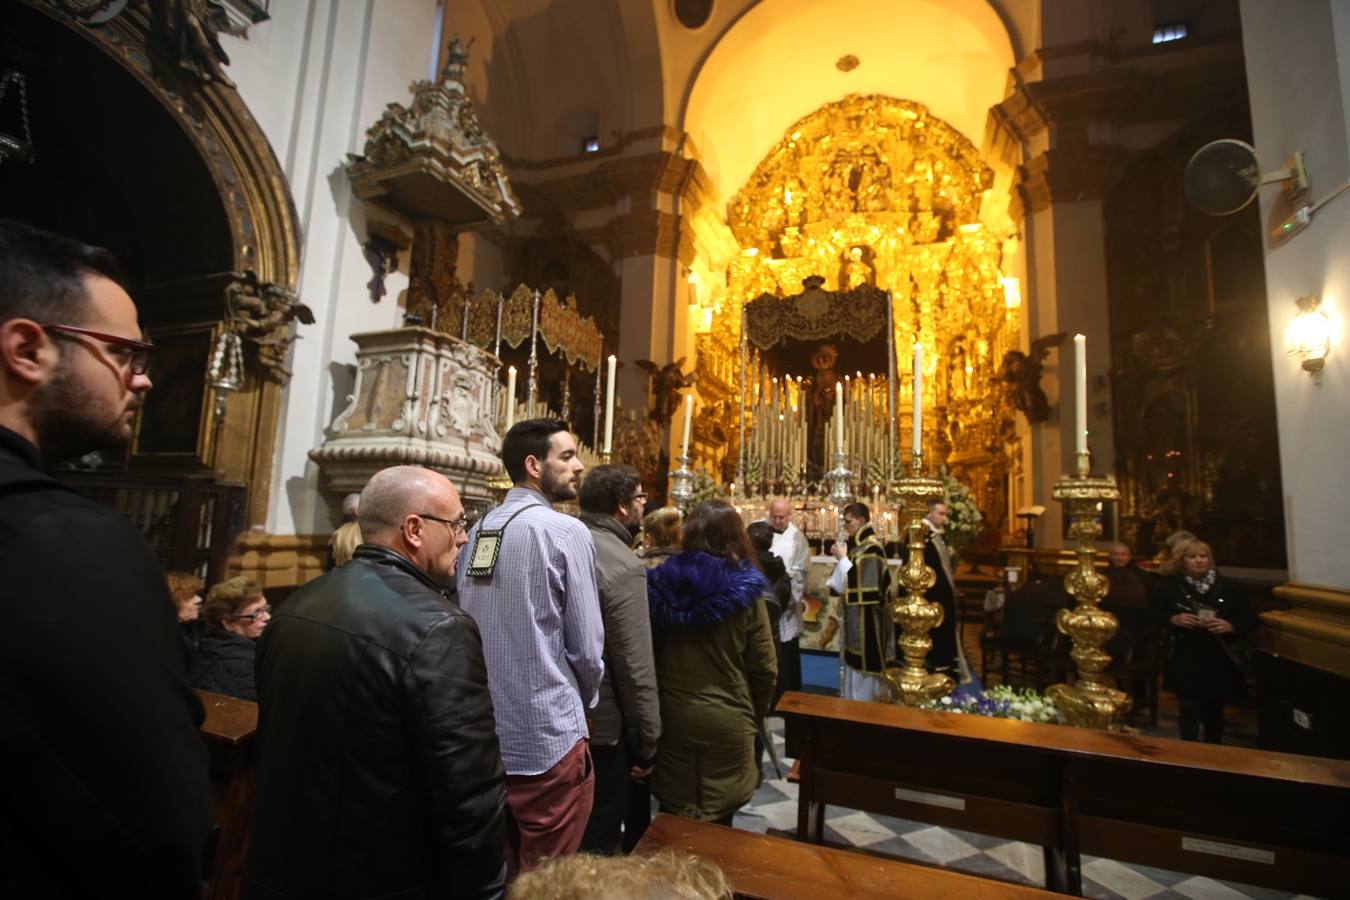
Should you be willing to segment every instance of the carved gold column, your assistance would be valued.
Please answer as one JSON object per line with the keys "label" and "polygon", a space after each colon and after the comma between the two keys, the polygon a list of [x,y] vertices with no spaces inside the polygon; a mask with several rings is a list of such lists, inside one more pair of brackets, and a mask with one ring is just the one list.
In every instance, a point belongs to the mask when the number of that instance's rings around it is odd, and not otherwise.
{"label": "carved gold column", "polygon": [[1096,519],[1102,502],[1118,500],[1119,492],[1112,476],[1091,476],[1088,453],[1077,455],[1077,475],[1059,480],[1053,488],[1053,497],[1065,504],[1070,523],[1070,535],[1076,542],[1076,567],[1065,579],[1066,590],[1077,600],[1076,608],[1061,610],[1057,618],[1058,629],[1072,639],[1071,657],[1077,666],[1078,676],[1075,685],[1059,684],[1050,686],[1047,693],[1071,725],[1111,731],[1130,707],[1131,701],[1127,694],[1105,684],[1103,673],[1112,660],[1102,647],[1117,632],[1117,618],[1098,607],[1110,588],[1107,579],[1096,571],[1094,541],[1100,531]]}
{"label": "carved gold column", "polygon": [[925,592],[936,583],[936,572],[924,562],[924,519],[930,501],[944,497],[944,488],[941,480],[923,475],[921,454],[912,454],[910,473],[898,479],[893,488],[893,492],[907,521],[908,559],[899,576],[899,582],[906,592],[902,597],[898,591],[889,606],[889,612],[903,631],[899,643],[904,659],[904,666],[886,671],[894,702],[909,706],[916,706],[951,693],[955,686],[954,679],[943,673],[929,673],[926,668],[926,659],[933,643],[928,634],[942,623],[944,616],[941,606],[926,599]]}

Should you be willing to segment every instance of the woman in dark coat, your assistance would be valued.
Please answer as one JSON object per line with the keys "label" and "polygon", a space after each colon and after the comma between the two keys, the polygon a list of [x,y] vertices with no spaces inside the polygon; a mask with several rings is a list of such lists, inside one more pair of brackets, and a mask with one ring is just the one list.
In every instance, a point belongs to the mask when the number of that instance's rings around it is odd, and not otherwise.
{"label": "woman in dark coat", "polygon": [[1239,586],[1216,571],[1210,546],[1194,538],[1181,545],[1177,554],[1180,569],[1160,582],[1151,601],[1156,619],[1167,624],[1164,687],[1178,694],[1180,710],[1180,728],[1182,740],[1197,740],[1203,723],[1206,742],[1221,743],[1224,721],[1224,705],[1241,691],[1242,671],[1234,657],[1236,648],[1259,624]]}
{"label": "woman in dark coat", "polygon": [[203,615],[207,627],[200,640],[197,658],[189,676],[195,687],[251,701],[257,700],[254,671],[256,641],[270,621],[271,609],[264,598],[261,587],[250,578],[238,576],[219,583],[210,590],[203,608]]}
{"label": "woman in dark coat", "polygon": [[684,527],[682,550],[648,573],[648,590],[661,710],[662,730],[653,778],[653,790],[663,811],[729,825],[736,810],[749,801],[758,782],[753,747],[760,721],[768,714],[776,679],[775,647],[762,595],[770,586],[754,562],[754,554],[739,513],[724,501],[704,501],[693,511]]}

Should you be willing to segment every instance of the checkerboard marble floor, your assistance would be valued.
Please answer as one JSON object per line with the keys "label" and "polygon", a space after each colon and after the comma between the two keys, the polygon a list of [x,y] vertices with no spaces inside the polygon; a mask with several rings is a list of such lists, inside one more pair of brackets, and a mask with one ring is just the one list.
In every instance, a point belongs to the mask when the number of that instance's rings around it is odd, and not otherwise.
{"label": "checkerboard marble floor", "polygon": [[[826,809],[825,842],[837,846],[858,848],[919,863],[944,866],[962,872],[1011,882],[1044,886],[1043,851],[1034,845],[833,806]],[[1087,856],[1083,864],[1084,896],[1106,900],[1169,900],[1175,898],[1194,900],[1313,900],[1300,895]],[[781,764],[781,778],[766,758],[763,782],[750,803],[735,816],[735,827],[760,833],[770,832],[795,839],[797,816],[797,786],[785,780],[792,760],[784,757],[783,719],[771,716],[768,726]]]}

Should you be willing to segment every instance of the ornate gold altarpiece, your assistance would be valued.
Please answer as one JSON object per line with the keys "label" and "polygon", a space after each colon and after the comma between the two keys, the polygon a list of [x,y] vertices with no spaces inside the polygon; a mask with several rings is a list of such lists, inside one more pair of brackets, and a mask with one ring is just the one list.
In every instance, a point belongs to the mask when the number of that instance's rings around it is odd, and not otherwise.
{"label": "ornate gold altarpiece", "polygon": [[[698,336],[699,385],[729,385],[725,395],[712,394],[723,423],[737,423],[740,393],[747,401],[745,462],[737,492],[750,497],[775,493],[825,494],[819,469],[792,461],[820,456],[821,439],[806,412],[813,395],[847,378],[849,465],[863,498],[898,472],[898,460],[907,458],[912,392],[909,350],[916,341],[924,346],[923,439],[927,460],[948,466],[973,489],[988,522],[1006,518],[1006,472],[1017,450],[1012,405],[1007,402],[997,368],[1005,352],[1018,347],[1018,311],[1006,298],[1002,278],[1003,239],[1014,230],[1006,217],[982,215],[983,200],[994,176],[970,140],[918,103],[877,95],[851,95],[794,123],[730,203],[730,227],[742,249],[727,272],[728,288],[707,333]],[[887,291],[893,304],[890,344],[896,357],[893,378],[885,359],[863,371],[847,348],[885,339]],[[767,353],[782,338],[794,338],[806,352],[789,371]],[[742,387],[740,373],[744,315],[747,377]],[[897,431],[905,441],[890,441],[887,408]],[[726,439],[736,446],[740,431],[729,426]],[[734,445],[725,458],[737,461],[741,449]]]}

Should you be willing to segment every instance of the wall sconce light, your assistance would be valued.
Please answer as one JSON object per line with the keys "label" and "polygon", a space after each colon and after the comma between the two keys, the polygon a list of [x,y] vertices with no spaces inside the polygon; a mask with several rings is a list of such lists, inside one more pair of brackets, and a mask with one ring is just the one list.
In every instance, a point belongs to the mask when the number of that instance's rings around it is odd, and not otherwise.
{"label": "wall sconce light", "polygon": [[1288,355],[1301,360],[1302,368],[1316,376],[1323,368],[1330,349],[1332,326],[1331,319],[1321,307],[1320,298],[1314,295],[1305,295],[1296,300],[1299,310],[1285,332],[1285,339]]}
{"label": "wall sconce light", "polygon": [[1018,278],[1009,276],[999,278],[1004,291],[1005,308],[1009,310],[1019,309],[1021,301],[1020,283]]}

